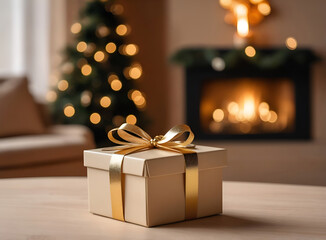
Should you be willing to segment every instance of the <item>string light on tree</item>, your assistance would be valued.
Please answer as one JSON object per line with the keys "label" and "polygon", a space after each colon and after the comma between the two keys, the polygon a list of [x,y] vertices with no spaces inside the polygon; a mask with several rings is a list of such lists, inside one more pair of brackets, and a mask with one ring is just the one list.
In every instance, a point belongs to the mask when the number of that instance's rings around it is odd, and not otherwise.
{"label": "string light on tree", "polygon": [[71,124],[82,124],[90,128],[94,134],[96,142],[99,146],[108,145],[107,134],[108,130],[115,126],[118,126],[127,121],[132,124],[144,124],[143,112],[147,103],[144,94],[136,88],[137,81],[130,81],[130,79],[139,79],[143,73],[140,63],[135,63],[133,58],[139,51],[139,47],[135,44],[126,41],[125,36],[132,32],[130,26],[124,22],[120,15],[123,13],[124,9],[121,4],[113,4],[113,1],[105,0],[99,0],[97,1],[87,1],[80,15],[80,19],[71,25],[70,29],[74,38],[73,43],[68,45],[65,51],[65,55],[59,60],[64,62],[60,65],[58,76],[56,81],[52,86],[54,89],[48,92],[46,96],[47,100],[53,104],[54,115],[56,123]]}
{"label": "string light on tree", "polygon": [[78,52],[82,52],[86,51],[87,47],[87,46],[86,42],[82,41],[78,43],[76,47],[76,48]]}
{"label": "string light on tree", "polygon": [[137,54],[138,53],[138,49],[139,49],[137,45],[133,44],[129,44],[125,46],[124,49],[124,53],[127,55],[132,56]]}
{"label": "string light on tree", "polygon": [[139,79],[141,77],[142,73],[142,68],[140,64],[133,64],[129,69],[128,74],[130,78],[135,79]]}
{"label": "string light on tree", "polygon": [[116,33],[121,36],[124,36],[128,34],[130,30],[130,29],[127,25],[123,24],[119,24],[121,25],[118,25],[116,29]]}
{"label": "string light on tree", "polygon": [[132,114],[128,115],[126,118],[126,122],[129,124],[136,124],[137,120],[137,118]]}
{"label": "string light on tree", "polygon": [[121,15],[124,11],[124,7],[120,4],[115,4],[110,7],[112,8],[109,8],[109,12],[110,11],[115,15]]}
{"label": "string light on tree", "polygon": [[118,79],[116,79],[111,82],[111,86],[112,90],[117,91],[118,91],[122,88],[122,84],[120,80]]}
{"label": "string light on tree", "polygon": [[75,115],[75,108],[70,104],[69,104],[65,106],[64,109],[64,114],[65,116],[70,118],[71,117]]}
{"label": "string light on tree", "polygon": [[108,53],[114,53],[116,50],[116,44],[112,42],[109,42],[106,46],[106,48],[105,48]]}
{"label": "string light on tree", "polygon": [[89,118],[91,123],[95,125],[100,123],[101,119],[101,118],[100,114],[95,112],[96,113],[92,113],[90,116],[90,118]]}
{"label": "string light on tree", "polygon": [[57,93],[55,91],[51,90],[49,91],[48,91],[46,95],[46,99],[48,102],[52,102],[56,101],[57,97]]}
{"label": "string light on tree", "polygon": [[103,26],[99,26],[97,29],[97,32],[96,33],[98,37],[102,38],[108,36],[110,33],[110,29],[108,27],[101,25]]}
{"label": "string light on tree", "polygon": [[111,104],[111,99],[107,96],[103,96],[100,101],[100,105],[104,108],[108,108]]}
{"label": "string light on tree", "polygon": [[89,76],[90,75],[92,71],[92,67],[90,65],[86,64],[84,65],[83,65],[81,69],[81,73],[85,76]]}
{"label": "string light on tree", "polygon": [[102,62],[105,58],[105,56],[104,52],[100,51],[97,51],[94,55],[94,60],[98,62]]}
{"label": "string light on tree", "polygon": [[81,102],[82,106],[86,107],[90,105],[92,97],[92,93],[90,91],[86,90],[82,92],[81,97]]}
{"label": "string light on tree", "polygon": [[66,80],[61,80],[57,83],[59,84],[57,85],[59,90],[62,91],[64,91],[68,89],[69,85],[68,81]]}
{"label": "string light on tree", "polygon": [[81,31],[82,27],[80,23],[79,22],[75,22],[77,23],[72,24],[71,29],[70,29],[73,34],[77,34]]}

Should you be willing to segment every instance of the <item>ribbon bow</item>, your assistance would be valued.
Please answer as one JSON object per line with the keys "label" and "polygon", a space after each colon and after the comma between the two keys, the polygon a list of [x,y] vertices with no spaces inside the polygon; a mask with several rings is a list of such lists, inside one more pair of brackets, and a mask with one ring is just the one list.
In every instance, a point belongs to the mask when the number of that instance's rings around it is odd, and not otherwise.
{"label": "ribbon bow", "polygon": [[[120,150],[115,154],[121,154],[125,155],[134,152],[147,149],[154,148],[158,148],[177,152],[186,153],[192,153],[194,152],[185,148],[190,145],[194,139],[194,135],[189,126],[185,125],[178,125],[172,128],[164,135],[159,135],[152,138],[143,130],[137,126],[132,124],[124,123],[118,128],[113,129],[109,131],[108,136],[111,141],[115,143],[124,146],[120,147],[115,147],[112,149],[116,149]],[[189,134],[185,141],[173,141],[182,135],[188,132]],[[114,133],[117,133],[120,138],[125,141],[120,141],[114,137]],[[102,150],[113,150],[110,148],[106,148]]]}
{"label": "ribbon bow", "polygon": [[[195,136],[188,125],[178,125],[172,128],[164,135],[158,135],[153,138],[142,129],[135,125],[124,123],[118,128],[113,129],[109,131],[108,136],[111,141],[122,146],[111,147],[102,149],[103,151],[114,150],[118,150],[112,155],[109,168],[110,170],[110,189],[111,195],[112,217],[119,220],[124,221],[123,195],[122,192],[122,167],[124,155],[154,148],[177,152],[184,154],[186,170],[185,171],[185,179],[186,219],[191,219],[196,217],[197,213],[198,189],[198,160],[196,152],[187,148],[195,146],[191,144]],[[176,139],[186,133],[189,133],[188,137],[183,141],[176,141]],[[123,141],[115,138],[114,134],[117,134]]]}

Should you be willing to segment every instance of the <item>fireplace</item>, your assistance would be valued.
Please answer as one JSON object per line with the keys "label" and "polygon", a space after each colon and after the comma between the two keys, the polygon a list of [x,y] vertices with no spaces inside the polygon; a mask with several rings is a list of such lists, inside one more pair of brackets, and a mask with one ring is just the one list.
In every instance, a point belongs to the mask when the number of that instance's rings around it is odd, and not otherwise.
{"label": "fireplace", "polygon": [[[244,50],[236,49],[217,50],[213,49],[188,49],[178,52],[172,59],[186,65],[186,115],[187,123],[192,127],[197,139],[310,139],[310,129],[310,66],[314,59],[312,52],[308,50],[301,50],[291,51],[287,49],[261,49],[255,50],[258,55],[256,59],[244,54]],[[231,61],[227,62],[231,55],[239,54]]]}

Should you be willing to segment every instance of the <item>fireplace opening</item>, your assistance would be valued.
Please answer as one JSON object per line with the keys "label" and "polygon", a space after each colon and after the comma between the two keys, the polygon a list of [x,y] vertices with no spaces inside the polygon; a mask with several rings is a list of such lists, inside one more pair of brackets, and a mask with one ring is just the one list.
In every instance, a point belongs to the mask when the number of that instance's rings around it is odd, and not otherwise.
{"label": "fireplace opening", "polygon": [[201,127],[206,134],[269,134],[290,133],[295,130],[295,95],[294,84],[292,80],[288,78],[271,78],[267,79],[259,78],[236,78],[232,79],[215,79],[204,81],[201,89],[200,110],[199,114]]}
{"label": "fireplace opening", "polygon": [[225,139],[229,140],[246,139],[311,139],[310,91],[311,65],[318,59],[310,49],[303,49],[289,50],[284,48],[266,49],[255,49],[255,56],[248,56],[244,49],[226,49],[192,48],[179,50],[173,57],[172,61],[185,65],[186,115],[186,120],[196,135],[196,139],[202,140]]}

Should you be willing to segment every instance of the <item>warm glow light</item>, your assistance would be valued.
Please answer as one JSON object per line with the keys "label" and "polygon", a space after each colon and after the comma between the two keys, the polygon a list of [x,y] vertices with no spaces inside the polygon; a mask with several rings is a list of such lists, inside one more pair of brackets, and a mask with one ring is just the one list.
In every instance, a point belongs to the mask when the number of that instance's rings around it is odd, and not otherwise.
{"label": "warm glow light", "polygon": [[249,57],[254,57],[256,55],[256,51],[254,47],[250,46],[247,46],[245,49],[245,54]]}
{"label": "warm glow light", "polygon": [[263,1],[264,0],[251,0],[249,1],[253,4],[257,4]]}
{"label": "warm glow light", "polygon": [[118,80],[119,79],[117,75],[116,74],[112,74],[108,77],[108,81],[110,85],[112,81],[117,79]]}
{"label": "warm glow light", "polygon": [[93,43],[89,43],[88,45],[87,43],[87,48],[85,52],[83,53],[87,56],[93,55],[92,54],[95,50],[96,49],[96,45]]}
{"label": "warm glow light", "polygon": [[229,8],[231,6],[232,2],[232,0],[220,0],[220,5],[225,8]]}
{"label": "warm glow light", "polygon": [[275,123],[277,121],[278,117],[275,111],[270,111],[270,115],[269,122],[271,123]]}
{"label": "warm glow light", "polygon": [[133,98],[135,104],[139,107],[144,107],[144,106],[146,103],[146,101],[144,97],[142,96],[137,96],[137,98],[136,96],[134,100]]}
{"label": "warm glow light", "polygon": [[105,56],[105,54],[101,51],[97,51],[94,55],[94,60],[98,62],[100,62],[104,60]]}
{"label": "warm glow light", "polygon": [[58,85],[57,85],[59,90],[62,91],[68,90],[66,89],[70,86],[69,85],[68,81],[64,80],[60,80],[58,83]]}
{"label": "warm glow light", "polygon": [[49,102],[53,102],[56,101],[57,97],[57,93],[55,91],[51,90],[52,91],[47,92],[46,96],[46,100]]}
{"label": "warm glow light", "polygon": [[217,71],[221,71],[225,69],[225,62],[222,58],[218,57],[217,57],[213,58],[213,59],[211,63],[213,69]]}
{"label": "warm glow light", "polygon": [[67,105],[66,107],[65,105],[64,111],[64,115],[67,117],[71,117],[75,114],[75,110],[73,106],[71,105]]}
{"label": "warm glow light", "polygon": [[122,24],[118,26],[117,25],[116,32],[117,34],[121,36],[122,36],[126,35],[128,31],[128,27],[126,25]]}
{"label": "warm glow light", "polygon": [[130,78],[134,79],[138,79],[140,78],[142,74],[142,70],[141,66],[137,64],[138,65],[133,66],[130,68],[128,73],[130,77]]}
{"label": "warm glow light", "polygon": [[108,53],[112,53],[116,51],[116,45],[112,42],[108,43],[106,46],[106,50]]}
{"label": "warm glow light", "polygon": [[263,102],[259,104],[258,110],[260,115],[268,115],[269,113],[269,107],[268,103],[264,102]]}
{"label": "warm glow light", "polygon": [[87,45],[86,42],[82,41],[78,43],[76,47],[76,48],[78,52],[83,52],[87,49]]}
{"label": "warm glow light", "polygon": [[101,120],[101,116],[97,113],[93,113],[90,115],[90,119],[91,123],[96,124],[98,124]]}
{"label": "warm glow light", "polygon": [[131,95],[132,100],[135,101],[136,98],[143,95],[141,93],[139,90],[134,90]]}
{"label": "warm glow light", "polygon": [[92,67],[90,65],[86,64],[83,66],[82,65],[81,71],[84,76],[86,76],[90,75],[92,71]]}
{"label": "warm glow light", "polygon": [[120,80],[116,79],[111,82],[111,87],[114,91],[118,91],[122,88],[122,84]]}
{"label": "warm glow light", "polygon": [[249,26],[248,19],[246,18],[238,18],[237,23],[237,31],[239,36],[242,37],[246,37],[248,35],[249,31]]}
{"label": "warm glow light", "polygon": [[224,113],[222,109],[215,109],[212,116],[215,122],[221,122],[224,118]]}
{"label": "warm glow light", "polygon": [[137,120],[137,118],[133,115],[131,114],[126,117],[126,122],[129,124],[136,124]]}
{"label": "warm glow light", "polygon": [[269,4],[264,2],[263,3],[259,3],[257,8],[258,10],[261,14],[266,16],[270,14],[271,10],[271,8]]}
{"label": "warm glow light", "polygon": [[123,13],[124,9],[124,7],[120,4],[114,4],[113,6],[112,4],[110,11],[115,15],[121,15]]}
{"label": "warm glow light", "polygon": [[111,104],[111,99],[107,96],[103,96],[105,97],[102,97],[100,101],[100,105],[104,108],[108,108]]}
{"label": "warm glow light", "polygon": [[92,93],[90,91],[86,90],[82,92],[81,97],[81,102],[82,106],[86,106],[85,107],[89,106],[89,105],[91,102],[92,97]]}
{"label": "warm glow light", "polygon": [[243,115],[246,120],[250,121],[254,119],[255,117],[255,102],[253,97],[251,96],[249,96],[245,98],[243,108]]}
{"label": "warm glow light", "polygon": [[124,50],[126,54],[132,56],[138,53],[138,46],[134,44],[130,44],[126,45]]}
{"label": "warm glow light", "polygon": [[104,26],[100,26],[99,28],[98,26],[97,33],[100,37],[107,37],[105,36],[109,35],[110,31],[108,27]]}
{"label": "warm glow light", "polygon": [[227,107],[228,111],[230,114],[235,115],[239,112],[239,105],[235,102],[230,102]]}
{"label": "warm glow light", "polygon": [[293,50],[295,50],[297,47],[297,43],[296,39],[292,37],[288,37],[286,40],[286,42],[285,42],[288,49]]}
{"label": "warm glow light", "polygon": [[71,28],[71,32],[74,34],[76,34],[80,32],[82,28],[81,24],[77,22],[77,23],[72,24]]}
{"label": "warm glow light", "polygon": [[235,15],[236,13],[237,17],[241,18],[239,17],[247,17],[248,13],[248,8],[243,4],[238,4],[234,7]]}

